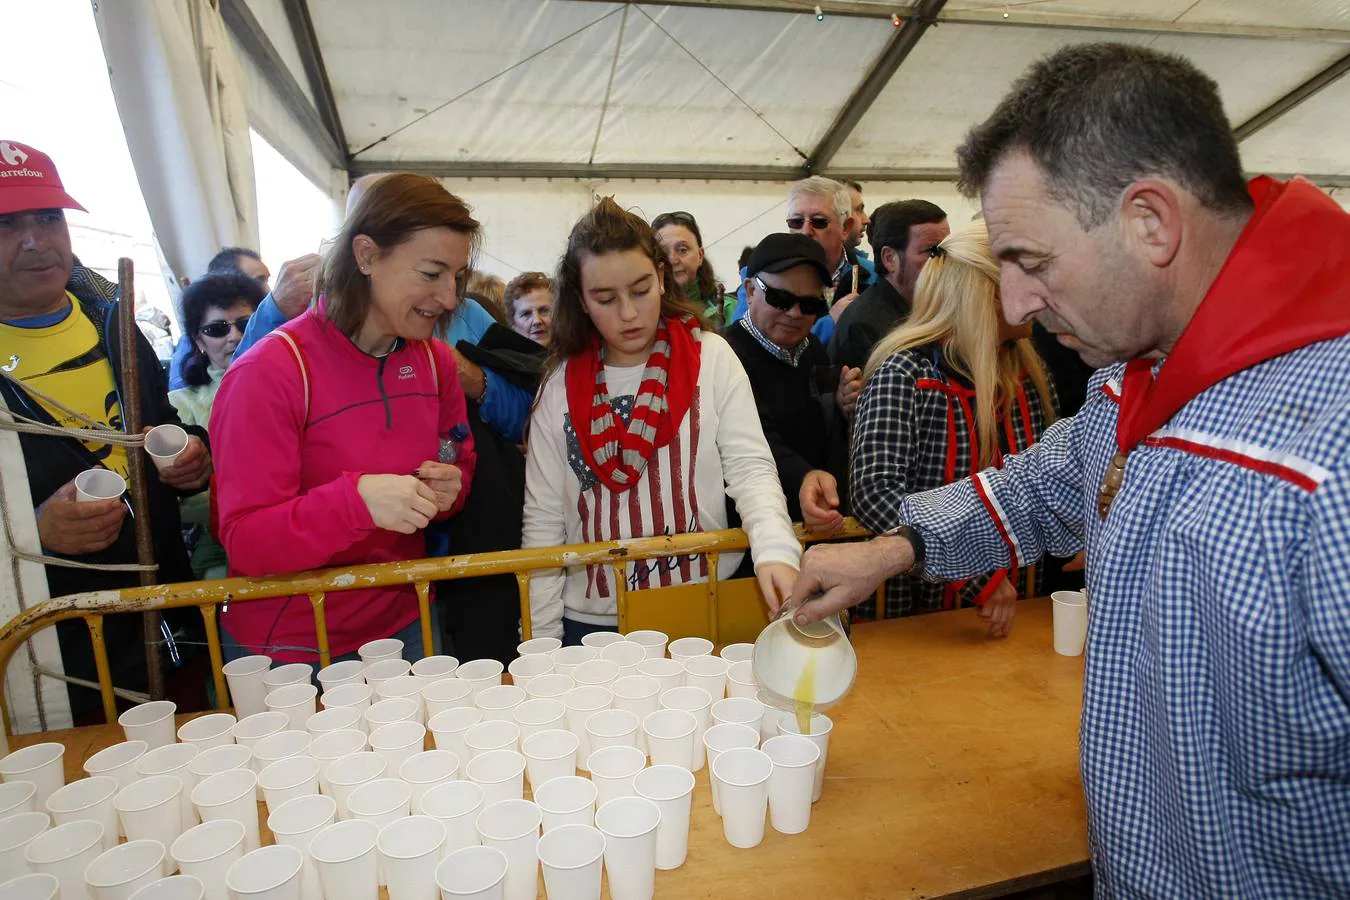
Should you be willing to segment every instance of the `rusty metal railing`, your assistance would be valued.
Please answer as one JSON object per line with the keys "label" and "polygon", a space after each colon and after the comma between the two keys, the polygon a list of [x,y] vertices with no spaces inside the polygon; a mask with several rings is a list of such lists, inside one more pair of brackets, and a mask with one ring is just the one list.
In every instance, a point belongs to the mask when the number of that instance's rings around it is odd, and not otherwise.
{"label": "rusty metal railing", "polygon": [[[530,573],[545,569],[591,565],[612,565],[619,585],[625,584],[625,567],[634,560],[722,553],[748,549],[748,537],[740,528],[632,540],[516,550],[360,566],[346,566],[273,578],[234,578],[84,593],[54,598],[30,608],[0,628],[0,672],[5,672],[14,654],[35,633],[65,620],[84,618],[89,629],[104,712],[110,723],[118,717],[103,627],[105,615],[197,607],[204,621],[217,705],[228,705],[216,608],[225,603],[237,603],[300,595],[308,596],[312,607],[321,666],[331,663],[324,600],[332,592],[414,584],[417,593],[424,648],[433,646],[430,583],[502,574],[514,574],[518,585],[523,638],[531,638],[529,591]],[[855,519],[846,519],[845,530],[821,537],[797,528],[802,543],[863,537],[869,534]],[[710,628],[716,641],[716,569],[713,565],[707,587]],[[628,592],[618,589],[616,600],[621,631],[627,617]],[[9,728],[8,698],[0,693],[0,711],[7,732]]]}

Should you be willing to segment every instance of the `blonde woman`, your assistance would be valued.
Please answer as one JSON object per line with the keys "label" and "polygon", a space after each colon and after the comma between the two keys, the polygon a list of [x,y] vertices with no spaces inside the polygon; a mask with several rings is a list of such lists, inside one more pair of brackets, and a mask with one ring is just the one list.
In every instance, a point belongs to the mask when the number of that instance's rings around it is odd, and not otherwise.
{"label": "blonde woman", "polygon": [[[998,265],[991,253],[985,224],[981,221],[947,237],[933,250],[918,279],[911,318],[884,337],[871,354],[864,371],[864,388],[856,409],[851,447],[850,488],[853,512],[870,531],[881,532],[896,526],[901,502],[907,495],[946,484],[1001,463],[1004,454],[1020,451],[1036,441],[1053,419],[1054,399],[1049,378],[1029,340],[1030,324],[1009,325],[1001,312]],[[887,583],[883,618],[976,604],[990,624],[990,636],[1005,636],[1010,628],[1017,596],[1035,585],[1025,585],[1025,571],[997,571],[959,583],[941,584],[903,576]],[[874,600],[856,608],[858,618],[876,617]]]}

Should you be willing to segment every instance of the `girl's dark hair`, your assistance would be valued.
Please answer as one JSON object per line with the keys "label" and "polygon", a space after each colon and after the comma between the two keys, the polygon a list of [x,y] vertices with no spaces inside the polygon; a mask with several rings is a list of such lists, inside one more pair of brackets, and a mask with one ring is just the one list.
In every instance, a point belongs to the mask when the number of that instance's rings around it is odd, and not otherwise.
{"label": "girl's dark hair", "polygon": [[209,384],[210,378],[208,371],[209,359],[198,347],[196,339],[204,318],[210,309],[227,310],[244,301],[255,311],[267,293],[258,281],[239,272],[226,270],[209,273],[188,284],[181,296],[184,330],[192,347],[183,364],[183,378],[189,386],[201,386]]}
{"label": "girl's dark hair", "polygon": [[662,280],[661,313],[663,317],[695,316],[706,329],[702,316],[685,301],[652,228],[642,218],[619,207],[612,197],[604,197],[576,223],[570,233],[555,281],[555,303],[553,313],[550,369],[572,356],[589,350],[599,334],[585,312],[581,279],[581,265],[584,256],[638,250],[651,260]]}
{"label": "girl's dark hair", "polygon": [[[669,225],[677,225],[688,229],[694,236],[700,250],[704,249],[701,232],[694,217],[689,212],[677,211],[658,215],[652,222],[652,231],[657,232]],[[696,274],[696,284],[699,298],[704,301],[720,298],[721,293],[710,261],[705,252],[703,261]]]}
{"label": "girl's dark hair", "polygon": [[503,304],[508,320],[513,319],[515,302],[520,298],[539,289],[543,289],[553,292],[553,281],[547,274],[542,272],[533,271],[521,273],[507,283],[505,287]]}
{"label": "girl's dark hair", "polygon": [[[464,202],[449,192],[435,178],[407,173],[383,176],[365,191],[324,260],[320,291],[326,297],[325,316],[350,338],[357,334],[363,323],[371,302],[369,277],[361,273],[353,246],[355,236],[365,235],[375,242],[382,254],[410,239],[418,231],[441,226],[470,237],[472,250],[476,250],[480,237],[480,225]],[[464,287],[461,283],[456,289],[462,297]]]}

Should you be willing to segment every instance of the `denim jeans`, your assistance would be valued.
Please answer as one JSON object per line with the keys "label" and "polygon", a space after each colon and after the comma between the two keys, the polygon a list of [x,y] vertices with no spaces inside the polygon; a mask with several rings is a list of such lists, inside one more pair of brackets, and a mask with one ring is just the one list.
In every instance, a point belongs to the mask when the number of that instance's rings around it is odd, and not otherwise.
{"label": "denim jeans", "polygon": [[599,632],[609,632],[618,633],[617,626],[595,625],[574,620],[563,617],[563,646],[579,645],[584,637],[589,634]]}

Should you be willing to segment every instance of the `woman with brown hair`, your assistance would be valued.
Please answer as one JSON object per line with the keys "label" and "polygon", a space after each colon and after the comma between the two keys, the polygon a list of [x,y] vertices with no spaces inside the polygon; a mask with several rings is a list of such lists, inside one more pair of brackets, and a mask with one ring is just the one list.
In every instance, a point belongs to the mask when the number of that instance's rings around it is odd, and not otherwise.
{"label": "woman with brown hair", "polygon": [[504,294],[505,309],[509,328],[545,347],[550,345],[550,333],[553,305],[553,281],[544,272],[524,272],[507,283]]}
{"label": "woman with brown hair", "polygon": [[[423,530],[432,521],[453,515],[465,502],[476,460],[466,421],[465,402],[449,347],[432,339],[436,327],[455,310],[480,229],[466,205],[430,178],[401,173],[379,180],[362,197],[324,261],[317,305],[273,332],[226,372],[211,417],[220,536],[235,575],[270,576],[327,566],[415,559],[426,555]],[[404,639],[406,657],[422,656],[416,592],[409,586],[330,593],[325,603],[332,656],[349,655],[367,640],[394,635]],[[284,661],[313,661],[317,646],[310,602],[302,596],[230,605],[222,614],[227,656],[261,651]]]}
{"label": "woman with brown hair", "polygon": [[[745,371],[725,340],[705,329],[686,304],[648,223],[604,198],[573,227],[559,270],[553,323],[552,362],[531,417],[527,459],[523,546],[533,547],[646,537],[726,528],[728,523],[726,497],[733,498],[749,538],[759,586],[773,608],[788,597],[801,556]],[[592,631],[617,629],[616,587],[610,565],[535,574],[530,584],[533,635],[558,637],[572,645]],[[710,573],[706,556],[683,556],[629,564],[624,575],[630,590],[704,582]],[[718,561],[719,578],[731,577],[744,555],[730,552]]]}

